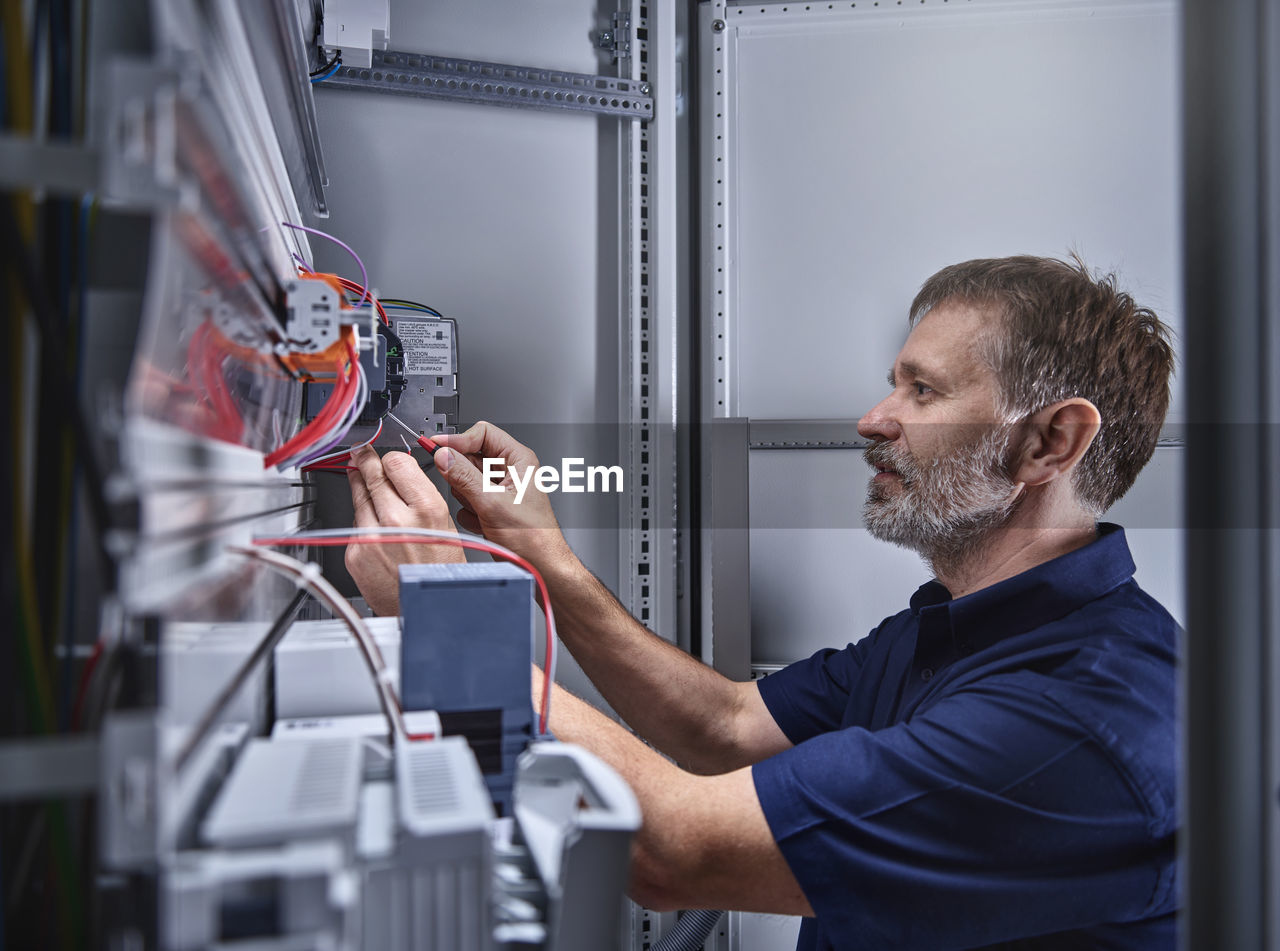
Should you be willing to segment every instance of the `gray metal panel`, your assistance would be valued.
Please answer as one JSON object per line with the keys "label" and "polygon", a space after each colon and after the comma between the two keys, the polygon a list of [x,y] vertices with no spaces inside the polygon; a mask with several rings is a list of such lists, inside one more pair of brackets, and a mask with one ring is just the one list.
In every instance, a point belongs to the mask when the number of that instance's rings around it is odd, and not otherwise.
{"label": "gray metal panel", "polygon": [[753,451],[750,458],[751,496],[751,609],[752,661],[783,663],[800,659],[823,647],[841,647],[862,637],[887,616],[903,609],[912,592],[930,576],[917,555],[872,539],[861,525],[861,507],[869,474],[859,452],[830,450],[794,450],[785,452]]}
{"label": "gray metal panel", "polygon": [[751,583],[753,564],[751,552],[753,537],[750,529],[752,488],[748,421],[741,419],[718,419],[703,427],[702,542],[703,575],[709,583],[702,602],[702,659],[728,678],[741,681],[749,678],[751,656]]}
{"label": "gray metal panel", "polygon": [[967,4],[845,5],[841,12],[773,4],[725,8],[723,87],[703,102],[725,103],[720,157],[725,171],[725,309],[729,315],[725,414],[755,418],[856,415],[880,398],[885,370],[906,333],[905,309],[922,280],[940,266],[969,258],[1027,252],[1061,256],[1073,245],[1095,266],[1120,269],[1126,286],[1178,326],[1178,131],[1174,3],[1034,3],[973,0]]}

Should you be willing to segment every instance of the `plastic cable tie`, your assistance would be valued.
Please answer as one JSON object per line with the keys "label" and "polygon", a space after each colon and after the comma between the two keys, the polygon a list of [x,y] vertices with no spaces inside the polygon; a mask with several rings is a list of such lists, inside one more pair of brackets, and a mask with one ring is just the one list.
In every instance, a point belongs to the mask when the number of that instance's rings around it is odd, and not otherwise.
{"label": "plastic cable tie", "polygon": [[315,562],[310,561],[303,563],[300,573],[300,579],[310,585],[317,585],[323,578],[322,572],[319,565]]}

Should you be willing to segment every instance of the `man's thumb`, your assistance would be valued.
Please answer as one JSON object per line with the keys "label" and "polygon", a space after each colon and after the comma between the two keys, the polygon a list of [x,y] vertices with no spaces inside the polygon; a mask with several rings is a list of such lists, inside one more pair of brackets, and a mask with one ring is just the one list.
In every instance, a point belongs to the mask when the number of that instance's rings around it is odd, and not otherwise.
{"label": "man's thumb", "polygon": [[440,447],[432,457],[437,469],[444,477],[458,496],[465,501],[469,501],[479,490],[479,472],[462,453],[458,453],[446,447]]}

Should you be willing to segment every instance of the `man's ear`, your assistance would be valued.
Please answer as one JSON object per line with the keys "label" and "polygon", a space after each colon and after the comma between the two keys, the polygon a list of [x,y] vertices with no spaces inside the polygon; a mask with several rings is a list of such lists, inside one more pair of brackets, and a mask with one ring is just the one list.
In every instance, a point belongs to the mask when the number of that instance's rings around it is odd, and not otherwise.
{"label": "man's ear", "polygon": [[1013,481],[1031,486],[1045,484],[1070,472],[1084,455],[1099,431],[1101,420],[1099,411],[1089,400],[1082,398],[1071,398],[1047,406],[1024,421],[1022,451],[1013,474]]}

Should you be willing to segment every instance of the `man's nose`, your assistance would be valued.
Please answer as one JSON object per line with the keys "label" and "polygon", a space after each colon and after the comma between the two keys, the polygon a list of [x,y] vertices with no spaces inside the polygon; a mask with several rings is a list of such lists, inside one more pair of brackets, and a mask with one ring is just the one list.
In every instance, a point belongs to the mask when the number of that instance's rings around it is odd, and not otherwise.
{"label": "man's nose", "polygon": [[875,441],[893,441],[901,437],[901,428],[892,411],[893,394],[890,394],[869,410],[858,422],[857,431],[860,436]]}

